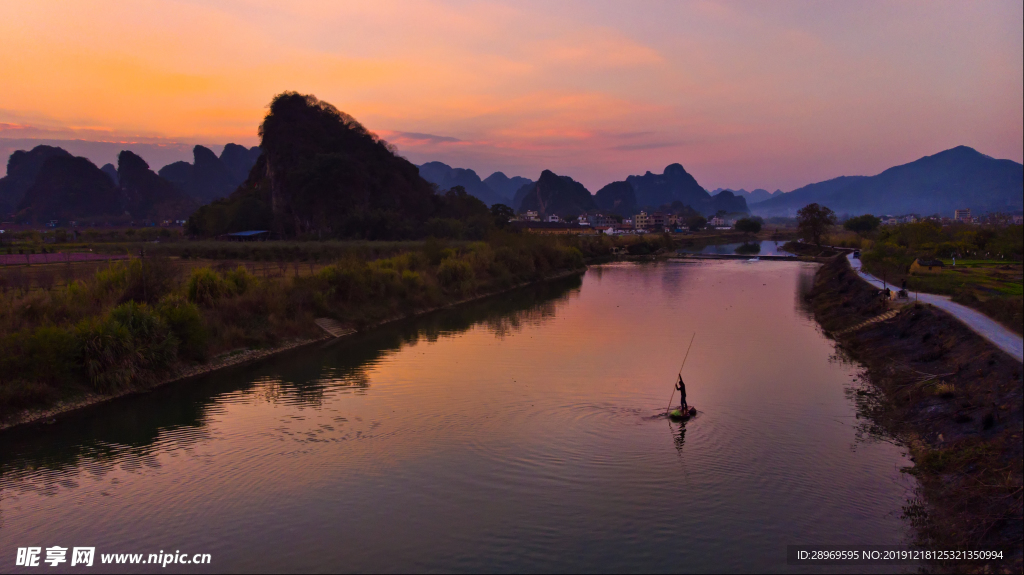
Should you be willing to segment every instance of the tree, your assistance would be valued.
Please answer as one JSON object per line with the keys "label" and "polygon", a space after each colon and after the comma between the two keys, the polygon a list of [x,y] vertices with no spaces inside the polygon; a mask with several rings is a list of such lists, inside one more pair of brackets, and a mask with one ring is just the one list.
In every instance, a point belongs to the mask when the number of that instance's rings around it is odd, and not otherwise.
{"label": "tree", "polygon": [[702,216],[694,216],[686,219],[687,226],[689,230],[695,232],[700,230],[707,226],[707,219]]}
{"label": "tree", "polygon": [[816,203],[812,203],[800,209],[797,213],[798,223],[798,228],[803,239],[820,247],[822,242],[822,237],[828,232],[830,228],[836,224],[837,218],[835,212],[826,206],[822,206]]}
{"label": "tree", "polygon": [[757,234],[762,228],[762,223],[759,218],[742,218],[735,223],[735,229],[744,233]]}
{"label": "tree", "polygon": [[506,227],[511,219],[515,214],[514,210],[510,207],[504,204],[496,203],[491,206],[490,210],[495,222],[495,225],[500,228]]}
{"label": "tree", "polygon": [[844,222],[843,226],[846,230],[854,232],[858,234],[863,235],[871,232],[878,228],[882,220],[870,214],[863,215],[851,218]]}

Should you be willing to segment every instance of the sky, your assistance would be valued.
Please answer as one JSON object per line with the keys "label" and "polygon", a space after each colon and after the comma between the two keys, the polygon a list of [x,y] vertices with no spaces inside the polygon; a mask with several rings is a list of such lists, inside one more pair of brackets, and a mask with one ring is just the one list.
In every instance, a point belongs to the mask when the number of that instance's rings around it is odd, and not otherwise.
{"label": "sky", "polygon": [[273,95],[288,90],[312,94],[350,114],[416,164],[434,160],[475,170],[483,177],[498,170],[535,179],[544,168],[575,178],[594,192],[607,183],[679,162],[706,188],[788,190],[841,175],[868,175],[962,144],[994,157],[1024,161],[1024,7],[1016,1],[773,2],[438,2],[432,1],[312,2],[148,0],[83,2],[35,0],[2,4],[0,24],[0,155],[42,140],[67,140],[66,149],[101,164],[115,160],[117,148],[135,149],[156,168],[179,159],[191,160],[191,145],[258,144],[257,129]]}

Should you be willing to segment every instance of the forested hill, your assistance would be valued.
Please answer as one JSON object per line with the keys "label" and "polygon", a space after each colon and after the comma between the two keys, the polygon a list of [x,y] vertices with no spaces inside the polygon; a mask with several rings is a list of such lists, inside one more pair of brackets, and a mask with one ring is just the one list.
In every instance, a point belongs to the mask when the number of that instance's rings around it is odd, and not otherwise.
{"label": "forested hill", "polygon": [[969,208],[975,213],[1020,211],[1024,206],[1024,165],[1010,160],[992,158],[964,145],[906,164],[890,168],[875,176],[842,177],[810,185],[756,204],[753,209],[756,214],[764,216],[792,216],[806,204],[814,202],[827,206],[841,214],[857,215],[867,213],[897,215],[916,213],[922,215],[939,214],[951,217],[955,209]]}
{"label": "forested hill", "polygon": [[[252,229],[270,229],[282,237],[397,239],[424,237],[432,226],[447,230],[453,235],[464,225],[477,230],[482,222],[492,223],[491,217],[484,203],[458,190],[446,195],[435,194],[434,186],[420,176],[418,167],[398,155],[391,146],[370,132],[352,117],[311,95],[286,92],[275,97],[259,130],[261,155],[244,183],[228,197],[201,208],[189,219],[188,232],[194,235],[207,236]],[[459,225],[438,224],[438,220],[457,220]]]}

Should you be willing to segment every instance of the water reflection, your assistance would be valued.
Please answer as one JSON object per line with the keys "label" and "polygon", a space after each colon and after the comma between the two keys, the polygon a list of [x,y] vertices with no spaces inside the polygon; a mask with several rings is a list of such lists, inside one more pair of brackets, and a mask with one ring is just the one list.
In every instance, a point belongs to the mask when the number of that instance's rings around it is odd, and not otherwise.
{"label": "water reflection", "polygon": [[[784,545],[812,542],[899,543],[905,526],[895,514],[906,500],[901,452],[886,443],[858,442],[853,427],[859,397],[845,393],[857,369],[830,358],[832,347],[809,318],[799,293],[816,268],[798,262],[731,262],[606,264],[578,278],[504,295],[166,388],[69,416],[57,423],[0,434],[0,571],[11,567],[5,550],[27,545],[72,545],[85,540],[108,552],[176,548],[213,553],[218,571],[786,571]],[[661,417],[691,336],[698,334],[683,375],[700,416],[680,425]]]}
{"label": "water reflection", "polygon": [[682,422],[678,424],[678,428],[675,433],[673,439],[674,444],[677,451],[682,456],[682,451],[685,444],[686,422]]}
{"label": "water reflection", "polygon": [[700,245],[690,246],[681,248],[678,252],[689,253],[726,255],[734,254],[749,255],[793,255],[785,251],[780,247],[786,242],[781,242],[773,240],[762,240],[764,241],[726,243],[722,244]]}
{"label": "water reflection", "polygon": [[[89,460],[88,471],[102,475],[119,458],[127,458],[127,468],[134,469],[141,465],[154,465],[149,448],[168,432],[191,428],[189,433],[173,433],[175,447],[183,448],[209,437],[202,427],[224,398],[244,396],[255,401],[276,404],[299,404],[316,408],[322,406],[327,394],[364,393],[370,386],[368,372],[386,356],[421,339],[431,342],[463,332],[480,322],[500,339],[519,331],[525,326],[537,325],[554,317],[558,306],[578,295],[582,281],[579,275],[532,286],[393,324],[356,336],[288,352],[262,361],[266,375],[252,379],[250,365],[229,369],[67,414],[51,425],[37,424],[0,432],[0,493],[21,470],[35,473],[41,469],[57,471],[78,466],[83,460]],[[311,356],[309,361],[293,362],[295,355]]]}

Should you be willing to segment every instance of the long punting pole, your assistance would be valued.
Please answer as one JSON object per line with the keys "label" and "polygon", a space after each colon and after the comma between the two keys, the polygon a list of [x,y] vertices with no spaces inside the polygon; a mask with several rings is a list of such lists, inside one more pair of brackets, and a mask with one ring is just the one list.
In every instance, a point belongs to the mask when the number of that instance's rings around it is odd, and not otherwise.
{"label": "long punting pole", "polygon": [[[695,337],[695,331],[692,337],[683,361],[678,374],[681,378],[681,372],[686,362]],[[674,398],[675,388],[673,385],[673,389],[669,402],[666,412],[669,412],[671,408],[672,400]]]}

